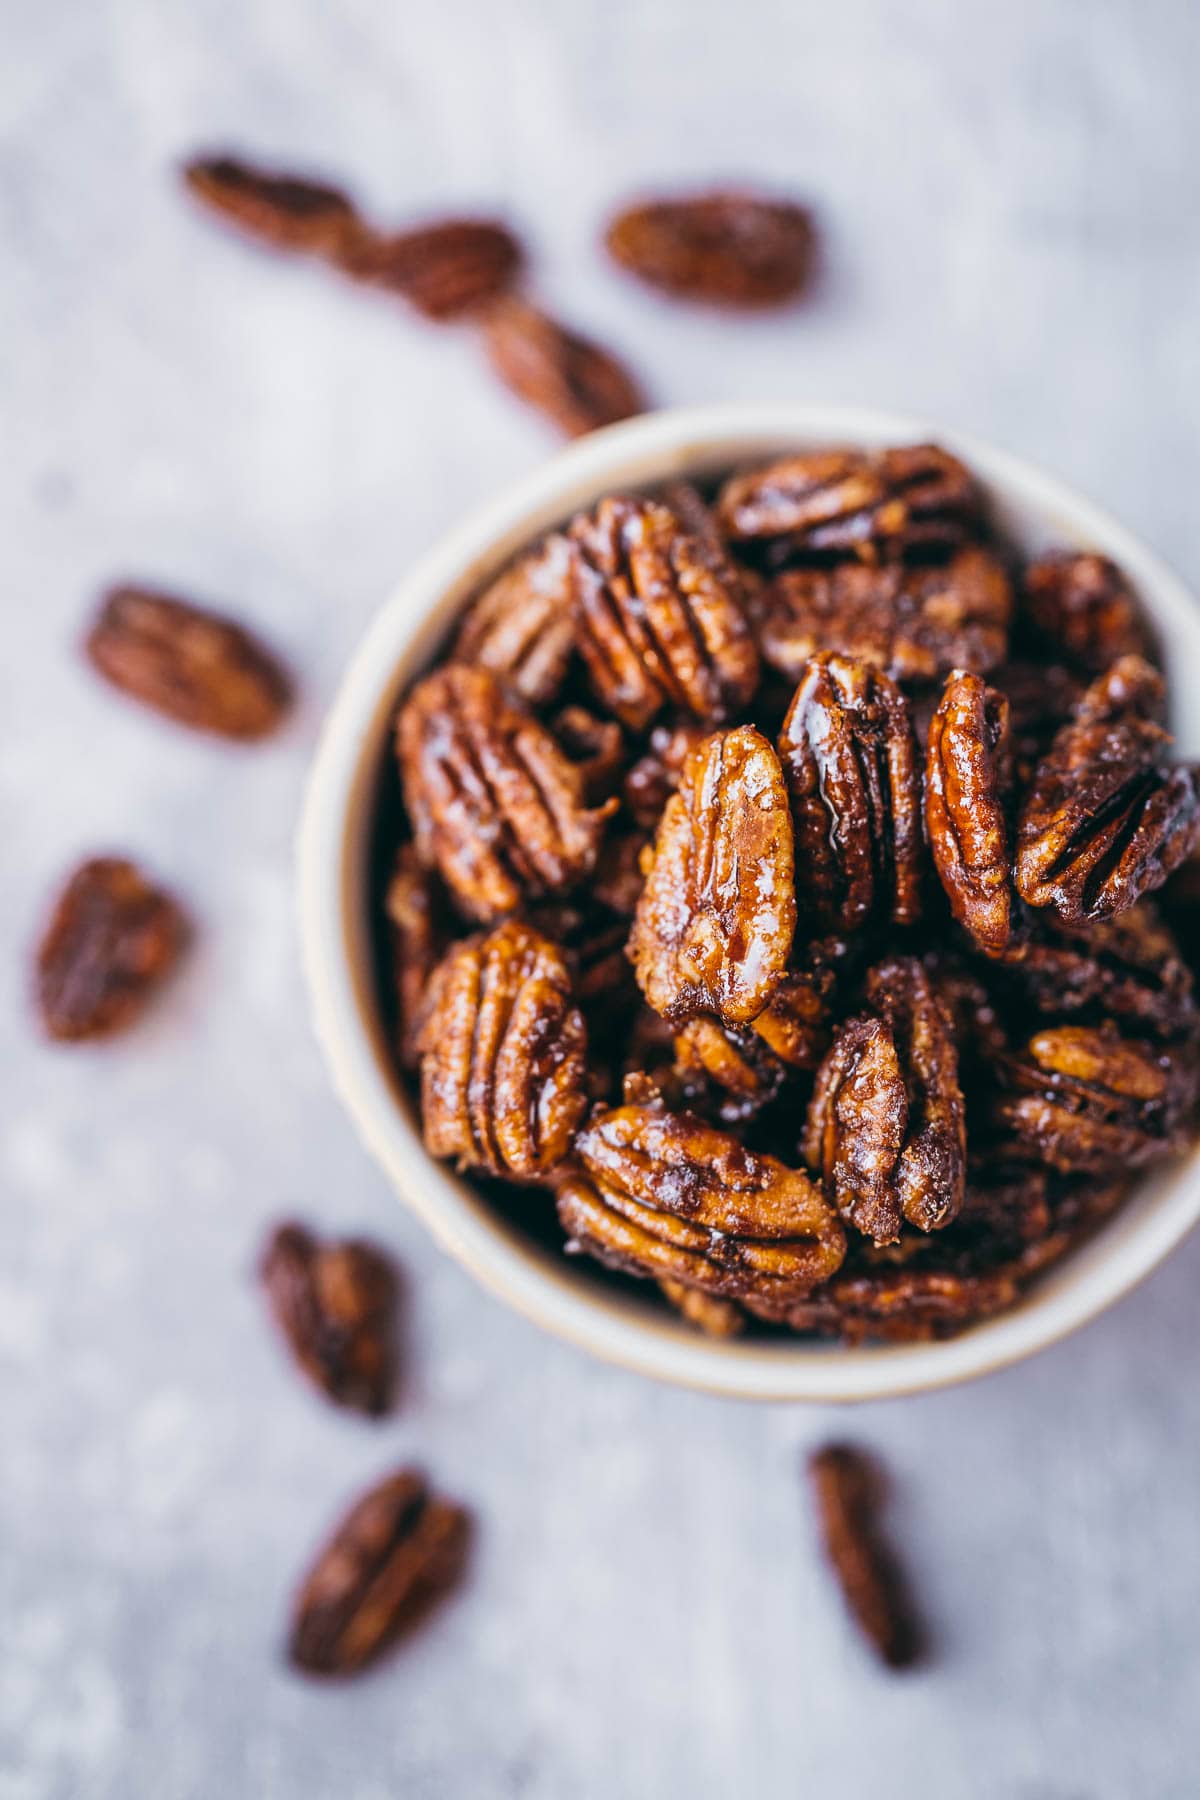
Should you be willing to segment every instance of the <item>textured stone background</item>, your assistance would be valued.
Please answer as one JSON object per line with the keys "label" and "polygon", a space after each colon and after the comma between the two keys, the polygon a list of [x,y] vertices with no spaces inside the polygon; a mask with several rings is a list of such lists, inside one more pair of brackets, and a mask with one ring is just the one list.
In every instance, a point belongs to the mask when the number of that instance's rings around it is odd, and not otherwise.
{"label": "textured stone background", "polygon": [[[318,720],[361,627],[404,565],[467,508],[551,448],[543,428],[490,387],[474,347],[308,269],[255,254],[195,216],[174,187],[171,164],[194,145],[227,142],[332,171],[397,219],[448,202],[501,206],[529,233],[547,298],[627,351],[663,402],[810,396],[910,408],[993,437],[1096,493],[1199,584],[1200,12],[1192,0],[872,0],[601,4],[484,0],[98,0],[52,7],[0,1],[0,530],[5,637],[0,662],[2,1162],[0,1225],[0,1800],[289,1800],[443,1796],[993,1796],[1063,1800],[1196,1794],[1198,1383],[1194,1376],[1199,1242],[1108,1318],[1033,1364],[965,1391],[843,1415],[715,1403],[590,1365],[499,1309],[438,1255],[396,1205],[332,1099],[305,1021],[292,916],[289,839]],[[422,1458],[483,1520],[472,1583],[409,1654],[343,1691],[312,1690],[282,1670],[277,1651],[291,1579],[345,1496],[393,1461]],[[745,324],[670,309],[605,270],[594,245],[609,200],[646,181],[758,174],[812,196],[824,219],[827,265],[820,296],[795,315]],[[99,690],[74,648],[97,587],[125,572],[229,603],[263,625],[304,676],[304,708],[280,742],[243,754],[177,734]],[[103,1054],[42,1049],[27,1019],[24,953],[49,887],[83,849],[127,845],[191,899],[200,928],[189,970],[143,1031]],[[299,1387],[265,1329],[250,1273],[264,1223],[287,1208],[390,1241],[411,1271],[411,1364],[403,1412],[377,1429],[337,1417]],[[803,1448],[833,1426],[878,1442],[897,1470],[896,1526],[927,1597],[941,1653],[926,1671],[888,1682],[859,1653],[817,1568],[797,1474]]]}

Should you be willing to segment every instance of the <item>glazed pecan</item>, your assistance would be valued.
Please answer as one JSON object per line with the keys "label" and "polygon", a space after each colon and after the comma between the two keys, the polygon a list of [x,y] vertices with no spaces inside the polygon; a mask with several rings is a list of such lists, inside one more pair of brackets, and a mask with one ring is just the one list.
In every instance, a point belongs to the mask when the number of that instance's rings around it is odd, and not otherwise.
{"label": "glazed pecan", "polygon": [[416,1069],[419,1059],[417,1042],[422,1022],[428,983],[445,947],[439,916],[443,897],[436,880],[421,862],[414,844],[405,842],[397,852],[384,902],[389,932],[397,1014],[397,1046],[402,1067]]}
{"label": "glazed pecan", "polygon": [[1004,695],[1009,704],[1009,736],[1015,788],[1019,791],[1025,788],[1058,731],[1072,715],[1082,695],[1083,685],[1077,676],[1062,665],[1012,660],[990,675],[990,684]]}
{"label": "glazed pecan", "polygon": [[494,301],[511,286],[522,262],[521,246],[511,232],[497,220],[450,218],[392,235],[364,231],[341,261],[349,274],[401,295],[429,319],[444,321],[474,313]]}
{"label": "glazed pecan", "polygon": [[829,1444],[809,1456],[808,1469],[824,1550],[849,1612],[868,1643],[885,1664],[898,1669],[916,1661],[921,1647],[921,1634],[909,1595],[894,1559],[884,1545],[877,1526],[883,1487],[881,1469],[861,1451],[846,1445]]}
{"label": "glazed pecan", "polygon": [[451,653],[456,660],[485,667],[499,675],[522,700],[537,707],[556,700],[564,681],[574,645],[574,627],[571,613],[570,548],[564,535],[555,532],[512,562],[484,591],[468,610]]}
{"label": "glazed pecan", "polygon": [[745,1024],[762,1011],[783,979],[792,945],[796,916],[792,830],[779,761],[767,741],[751,727],[744,726],[706,738],[687,758],[678,792],[669,799],[660,824],[628,949],[642,990],[654,1009],[678,1026],[701,1013],[714,1014],[730,1025]]}
{"label": "glazed pecan", "polygon": [[156,887],[130,862],[107,857],[88,860],[75,870],[56,903],[37,952],[36,996],[45,1030],[55,1041],[81,1041],[114,1035],[132,1024],[178,961],[186,933],[185,921],[175,901]]}
{"label": "glazed pecan", "polygon": [[648,202],[623,210],[610,224],[604,237],[609,252],[619,264],[649,284],[676,297],[736,307],[770,307],[792,299],[805,284],[813,258],[813,231],[809,213],[797,204],[743,191],[717,191]]}
{"label": "glazed pecan", "polygon": [[677,789],[681,772],[687,757],[705,735],[704,729],[698,722],[688,721],[655,726],[650,735],[648,750],[627,769],[622,789],[624,801],[635,822],[645,830],[655,830],[668,800]]}
{"label": "glazed pecan", "polygon": [[1124,1039],[1111,1023],[1099,1027],[1061,1026],[1036,1032],[1020,1054],[1004,1060],[999,1071],[1006,1090],[996,1102],[996,1121],[1018,1148],[1055,1170],[1107,1172],[1141,1167],[1169,1153],[1178,1146],[1180,1126],[1195,1103],[1196,1073],[1194,1057],[1180,1058],[1147,1043]]}
{"label": "glazed pecan", "polygon": [[422,1475],[405,1469],[384,1480],[359,1500],[343,1518],[304,1579],[296,1599],[289,1646],[290,1662],[305,1673],[323,1676],[353,1675],[422,1618],[429,1605],[458,1580],[470,1534],[468,1516],[460,1506],[431,1494]]}
{"label": "glazed pecan", "polygon": [[1012,603],[1010,584],[1001,564],[985,550],[967,546],[943,564],[919,566],[842,563],[830,568],[787,569],[771,580],[762,597],[761,646],[765,660],[794,681],[812,654],[828,650],[854,657],[902,681],[932,682],[957,667],[985,674],[1005,659]]}
{"label": "glazed pecan", "polygon": [[420,1036],[422,1117],[426,1144],[435,1157],[455,1157],[460,1168],[474,1167],[519,1180],[534,1180],[554,1168],[566,1155],[586,1106],[586,1027],[573,998],[566,958],[550,941],[519,921],[508,921],[486,934],[462,940],[451,949],[432,977],[425,1020]]}
{"label": "glazed pecan", "polygon": [[709,1082],[722,1094],[716,1110],[722,1119],[731,1123],[751,1116],[776,1095],[786,1073],[785,1067],[753,1029],[731,1028],[708,1016],[690,1020],[675,1038],[675,1064],[684,1092],[693,1091],[698,1105]]}
{"label": "glazed pecan", "polygon": [[600,719],[583,707],[573,704],[563,708],[553,719],[551,725],[552,735],[569,759],[579,769],[583,779],[585,796],[589,804],[599,804],[611,798],[619,785],[625,758],[624,739],[616,721]]}
{"label": "glazed pecan", "polygon": [[289,1222],[274,1229],[260,1259],[259,1273],[273,1317],[301,1370],[334,1403],[372,1415],[384,1414],[391,1402],[395,1375],[392,1327],[396,1298],[396,1277],[389,1259],[372,1245],[354,1240],[320,1242],[301,1224]]}
{"label": "glazed pecan", "polygon": [[870,452],[852,450],[803,453],[785,457],[763,468],[732,476],[721,489],[717,516],[727,536],[740,543],[771,542],[796,553],[855,553],[865,562],[906,551],[947,548],[963,542],[978,510],[973,478],[959,460],[932,444]]}
{"label": "glazed pecan", "polygon": [[400,710],[396,740],[406,802],[419,853],[427,866],[437,866],[462,911],[484,923],[516,908],[523,899],[568,890],[594,867],[604,823],[617,804],[616,799],[595,810],[584,806],[582,771],[569,762],[548,732],[511,698],[489,670],[449,663],[419,683]]}
{"label": "glazed pecan", "polygon": [[926,834],[932,857],[955,918],[988,956],[999,956],[1008,946],[1012,924],[1013,898],[1007,800],[1009,774],[1007,701],[976,675],[957,670],[948,679],[929,731],[924,798]]}
{"label": "glazed pecan", "polygon": [[754,1293],[779,1300],[800,1298],[836,1271],[845,1254],[845,1233],[815,1183],[773,1158],[749,1151],[734,1137],[687,1113],[673,1113],[654,1105],[629,1105],[596,1115],[575,1141],[583,1175],[566,1179],[558,1189],[559,1216],[573,1244],[614,1267],[656,1279],[668,1278],[729,1298]]}
{"label": "glazed pecan", "polygon": [[661,1279],[658,1285],[671,1306],[692,1326],[707,1336],[726,1340],[740,1333],[745,1323],[745,1314],[737,1303],[691,1287],[672,1279]]}
{"label": "glazed pecan", "polygon": [[347,195],[333,187],[307,178],[263,171],[229,155],[194,159],[183,166],[183,180],[194,197],[231,224],[264,243],[281,250],[317,254],[339,263],[353,256],[365,229]]}
{"label": "glazed pecan", "polygon": [[593,688],[601,702],[633,731],[643,730],[668,703],[711,725],[718,724],[747,703],[758,684],[758,655],[740,607],[738,583],[725,561],[685,527],[672,509],[653,500],[612,496],[575,521],[571,529],[576,638]]}
{"label": "glazed pecan", "polygon": [[1192,974],[1182,958],[1178,941],[1156,913],[1153,903],[1146,900],[1117,917],[1099,921],[1085,930],[1046,927],[1040,936],[1027,944],[1005,972],[1035,1010],[1048,1017],[1066,1018],[1081,1015],[1099,1021],[1109,1018],[1135,1033],[1167,1039],[1193,1036],[1200,1025]]}
{"label": "glazed pecan", "polygon": [[974,1275],[903,1266],[892,1269],[840,1274],[812,1297],[781,1309],[765,1306],[754,1296],[742,1302],[748,1311],[770,1323],[786,1325],[794,1331],[838,1339],[851,1346],[870,1341],[898,1343],[926,1342],[952,1336],[1014,1304],[1020,1291],[1020,1281],[1007,1268]]}
{"label": "glazed pecan", "polygon": [[93,667],[116,688],[180,724],[242,741],[263,738],[275,729],[289,705],[290,684],[279,664],[261,644],[231,620],[182,600],[130,585],[109,591],[85,640],[85,652]]}
{"label": "glazed pecan", "polygon": [[909,706],[896,684],[876,670],[833,653],[811,657],[802,674],[780,736],[779,751],[791,803],[802,911],[822,931],[853,931],[873,919],[889,918],[899,925],[913,922],[920,910],[921,854],[920,777]]}
{"label": "glazed pecan", "polygon": [[1024,608],[1037,633],[1069,660],[1092,673],[1101,673],[1121,656],[1150,654],[1149,636],[1136,598],[1118,567],[1102,555],[1083,553],[1059,553],[1040,558],[1025,569],[1022,585]]}
{"label": "glazed pecan", "polygon": [[495,373],[519,398],[548,416],[567,436],[577,436],[642,411],[646,401],[636,380],[615,357],[595,343],[572,332],[521,300],[504,298],[489,309],[485,324],[485,344]]}
{"label": "glazed pecan", "polygon": [[777,1057],[792,1068],[815,1071],[829,1046],[833,1028],[835,997],[840,972],[851,958],[852,948],[848,940],[829,938],[818,940],[797,951],[793,962],[765,1009],[753,1020],[753,1029]]}
{"label": "glazed pecan", "polygon": [[1195,768],[1169,765],[1170,736],[1147,715],[1161,700],[1162,679],[1140,658],[1124,658],[1089,688],[1071,721],[1062,728],[1035,773],[1018,818],[1016,876],[1021,897],[1032,907],[1051,907],[1065,923],[1092,922],[1121,912],[1158,886],[1190,854],[1200,837],[1200,785]]}
{"label": "glazed pecan", "polygon": [[878,1244],[897,1239],[904,1219],[922,1231],[941,1229],[960,1212],[965,1184],[965,1122],[956,1046],[948,1017],[926,971],[913,958],[895,958],[876,967],[867,980],[869,1010],[849,1020],[840,1029],[817,1075],[807,1121],[805,1152],[810,1169],[819,1174],[843,1218]]}

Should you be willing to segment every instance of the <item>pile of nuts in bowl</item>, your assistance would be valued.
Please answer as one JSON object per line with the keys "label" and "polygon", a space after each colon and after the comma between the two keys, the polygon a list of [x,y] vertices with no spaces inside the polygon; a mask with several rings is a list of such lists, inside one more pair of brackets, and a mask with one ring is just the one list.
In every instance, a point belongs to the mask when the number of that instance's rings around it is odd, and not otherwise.
{"label": "pile of nuts in bowl", "polygon": [[556,1208],[567,1248],[657,1285],[691,1323],[719,1335],[755,1325],[853,1341],[939,1338],[998,1311],[1120,1203],[1131,1173],[1179,1150],[1194,1131],[1200,1019],[1189,970],[1150,895],[1200,844],[1200,772],[1172,761],[1164,684],[1136,598],[1114,564],[1092,553],[1054,553],[1021,566],[993,536],[971,471],[942,448],[802,452],[733,473],[711,494],[679,482],[647,494],[613,494],[525,550],[471,603],[443,659],[403,700],[394,737],[408,827],[394,854],[386,897],[398,1058],[418,1078],[425,1144],[535,1216]]}

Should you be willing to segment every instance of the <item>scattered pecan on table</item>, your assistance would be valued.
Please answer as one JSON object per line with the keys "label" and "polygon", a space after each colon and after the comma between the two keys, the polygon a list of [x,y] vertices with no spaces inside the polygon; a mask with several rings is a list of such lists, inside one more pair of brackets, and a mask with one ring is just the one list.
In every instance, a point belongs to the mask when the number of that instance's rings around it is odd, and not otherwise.
{"label": "scattered pecan on table", "polygon": [[185,918],[175,900],[154,885],[131,861],[117,858],[93,858],[78,866],[59,896],[37,949],[36,994],[43,1025],[51,1039],[67,1042],[106,1038],[127,1029],[138,1017],[178,962],[187,934]]}
{"label": "scattered pecan on table", "polygon": [[383,1414],[391,1403],[396,1375],[392,1332],[397,1293],[396,1270],[379,1249],[359,1240],[321,1241],[297,1221],[275,1227],[260,1258],[259,1274],[270,1310],[298,1365],[319,1390],[337,1404],[371,1415]]}
{"label": "scattered pecan on table", "polygon": [[680,298],[734,307],[758,308],[776,306],[794,298],[805,286],[813,263],[814,235],[810,213],[796,203],[732,189],[653,200],[625,208],[610,222],[605,234],[605,244],[615,262],[653,287]]}
{"label": "scattered pecan on table", "polygon": [[522,299],[501,299],[488,311],[483,324],[486,351],[496,375],[520,399],[549,418],[568,436],[578,436],[645,410],[645,398],[636,379],[613,354],[592,341],[570,330]]}
{"label": "scattered pecan on table", "polygon": [[808,1470],[823,1548],[852,1618],[876,1654],[890,1667],[903,1667],[917,1660],[922,1648],[922,1635],[907,1587],[879,1532],[878,1517],[883,1501],[883,1476],[879,1465],[864,1452],[850,1445],[829,1444],[810,1456]]}

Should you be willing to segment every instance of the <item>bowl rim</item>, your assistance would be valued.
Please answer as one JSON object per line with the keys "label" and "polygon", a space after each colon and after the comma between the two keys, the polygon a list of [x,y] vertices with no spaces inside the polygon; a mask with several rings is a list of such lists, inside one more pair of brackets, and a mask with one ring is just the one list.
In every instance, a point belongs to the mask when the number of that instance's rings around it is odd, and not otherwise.
{"label": "bowl rim", "polygon": [[1154,1174],[1096,1238],[1063,1261],[1007,1311],[952,1338],[932,1343],[846,1347],[809,1342],[711,1340],[635,1301],[577,1281],[567,1258],[518,1240],[463,1180],[428,1155],[396,1085],[380,1035],[365,972],[367,929],[361,878],[381,741],[398,692],[433,651],[466,595],[524,543],[610,488],[672,479],[702,465],[777,454],[788,445],[937,441],[962,457],[999,500],[1014,499],[1063,522],[1065,542],[1089,543],[1123,565],[1159,628],[1184,641],[1200,667],[1200,610],[1178,577],[1132,533],[1069,487],[1008,452],[927,419],[858,407],[775,404],[676,408],[639,416],[570,444],[470,514],[420,557],[379,608],[349,661],[323,725],[306,785],[295,850],[302,958],[314,1027],[339,1097],[395,1191],[445,1249],[489,1291],[543,1329],[611,1363],[669,1382],[732,1397],[824,1403],[876,1399],[939,1389],[1005,1368],[1060,1340],[1106,1310],[1152,1272],[1200,1218],[1200,1150]]}

